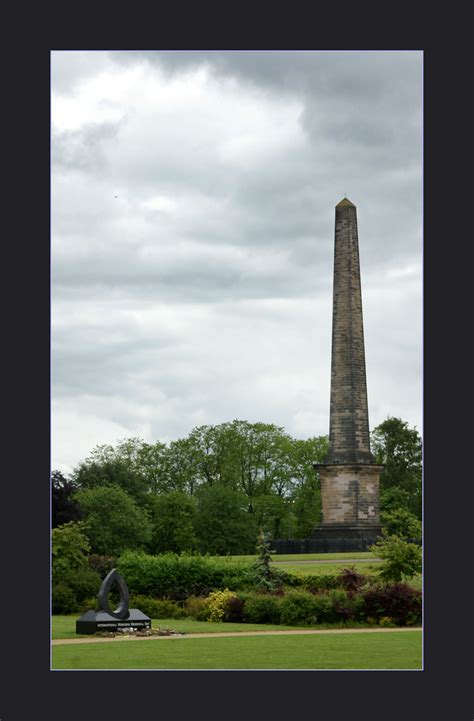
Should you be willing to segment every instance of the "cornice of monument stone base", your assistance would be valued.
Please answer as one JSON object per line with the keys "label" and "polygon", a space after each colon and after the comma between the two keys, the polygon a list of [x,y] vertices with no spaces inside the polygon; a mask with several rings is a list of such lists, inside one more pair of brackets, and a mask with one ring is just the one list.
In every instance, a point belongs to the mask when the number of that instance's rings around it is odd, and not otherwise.
{"label": "cornice of monument stone base", "polygon": [[385,468],[385,465],[374,463],[376,462],[332,462],[316,463],[312,465],[315,470],[330,470],[335,469],[346,470],[350,469],[356,472],[359,470],[368,470],[379,473],[383,472]]}

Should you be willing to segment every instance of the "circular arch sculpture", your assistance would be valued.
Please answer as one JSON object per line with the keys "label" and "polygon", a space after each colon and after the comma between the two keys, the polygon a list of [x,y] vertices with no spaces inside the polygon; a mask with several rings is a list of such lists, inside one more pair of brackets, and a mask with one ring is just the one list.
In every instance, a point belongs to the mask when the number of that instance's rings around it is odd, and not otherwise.
{"label": "circular arch sculpture", "polygon": [[[136,608],[129,609],[129,590],[124,580],[115,567],[107,574],[100,587],[98,597],[99,610],[90,610],[84,613],[76,622],[76,634],[93,634],[97,632],[136,631],[151,628],[151,618]],[[119,602],[116,608],[112,609],[109,602],[109,594],[114,583],[116,583],[120,594]]]}
{"label": "circular arch sculpture", "polygon": [[[99,605],[99,609],[118,619],[125,619],[129,617],[129,590],[123,578],[118,572],[115,567],[107,575],[102,583],[97,597]],[[109,594],[114,582],[118,587],[120,595],[120,600],[116,609],[112,610],[109,603]]]}

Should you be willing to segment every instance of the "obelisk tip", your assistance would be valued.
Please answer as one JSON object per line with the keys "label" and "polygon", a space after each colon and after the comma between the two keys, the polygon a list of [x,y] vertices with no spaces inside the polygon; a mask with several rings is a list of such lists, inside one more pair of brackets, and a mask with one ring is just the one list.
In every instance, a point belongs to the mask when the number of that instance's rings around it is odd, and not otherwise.
{"label": "obelisk tip", "polygon": [[338,207],[343,207],[347,206],[354,207],[356,206],[346,197],[345,197],[335,206]]}

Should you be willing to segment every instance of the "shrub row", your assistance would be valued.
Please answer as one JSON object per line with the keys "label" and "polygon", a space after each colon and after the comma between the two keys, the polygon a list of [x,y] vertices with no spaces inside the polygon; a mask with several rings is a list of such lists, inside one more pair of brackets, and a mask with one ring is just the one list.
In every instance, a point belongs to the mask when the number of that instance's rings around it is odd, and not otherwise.
{"label": "shrub row", "polygon": [[[117,562],[118,571],[124,576],[131,593],[182,600],[190,596],[205,596],[211,591],[227,588],[231,590],[256,590],[259,586],[259,578],[255,566],[240,562],[215,559],[205,556],[166,554],[154,556],[134,551],[125,551]],[[336,575],[317,575],[301,573],[290,573],[278,568],[271,568],[272,585],[276,590],[284,586],[303,589],[313,593],[343,588],[352,592],[361,587],[368,578],[349,568]]]}
{"label": "shrub row", "polygon": [[404,583],[379,584],[356,593],[347,590],[337,589],[314,594],[303,590],[292,590],[282,595],[263,593],[241,592],[232,594],[228,592],[214,593],[207,598],[196,598],[188,599],[185,606],[186,613],[198,620],[206,620],[213,617],[220,618],[225,622],[233,622],[294,625],[329,624],[352,621],[357,622],[371,622],[386,625],[415,625],[421,621],[421,592]]}
{"label": "shrub row", "polygon": [[[152,618],[166,618],[175,619],[190,617],[200,621],[219,620],[227,622],[295,625],[328,624],[354,622],[402,626],[419,624],[421,620],[421,592],[404,583],[394,583],[365,587],[361,592],[355,593],[341,589],[313,593],[303,590],[293,590],[280,594],[223,591],[213,592],[207,596],[189,596],[182,605],[167,599],[158,599],[143,595],[131,595],[130,606],[138,608]],[[95,597],[88,598],[78,603],[71,588],[60,584],[53,588],[53,613],[69,613],[82,612],[95,607]]]}

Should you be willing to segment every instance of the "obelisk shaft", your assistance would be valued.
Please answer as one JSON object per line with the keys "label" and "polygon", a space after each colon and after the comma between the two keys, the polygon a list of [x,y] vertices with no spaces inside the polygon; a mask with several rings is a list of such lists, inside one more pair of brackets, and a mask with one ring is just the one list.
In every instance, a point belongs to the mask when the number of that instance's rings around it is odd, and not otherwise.
{"label": "obelisk shaft", "polygon": [[350,463],[361,463],[373,462],[370,446],[363,323],[359,254],[356,208],[349,200],[345,199],[336,206],[334,269],[331,382],[330,425],[330,446],[327,462]]}
{"label": "obelisk shaft", "polygon": [[363,323],[357,221],[356,207],[345,197],[336,207],[333,302],[333,312],[329,451],[324,463],[313,466],[319,475],[321,489],[322,523],[313,530],[312,537],[324,544],[332,543],[331,550],[364,550],[380,533],[379,508],[379,476],[384,467],[375,463],[370,448]]}

